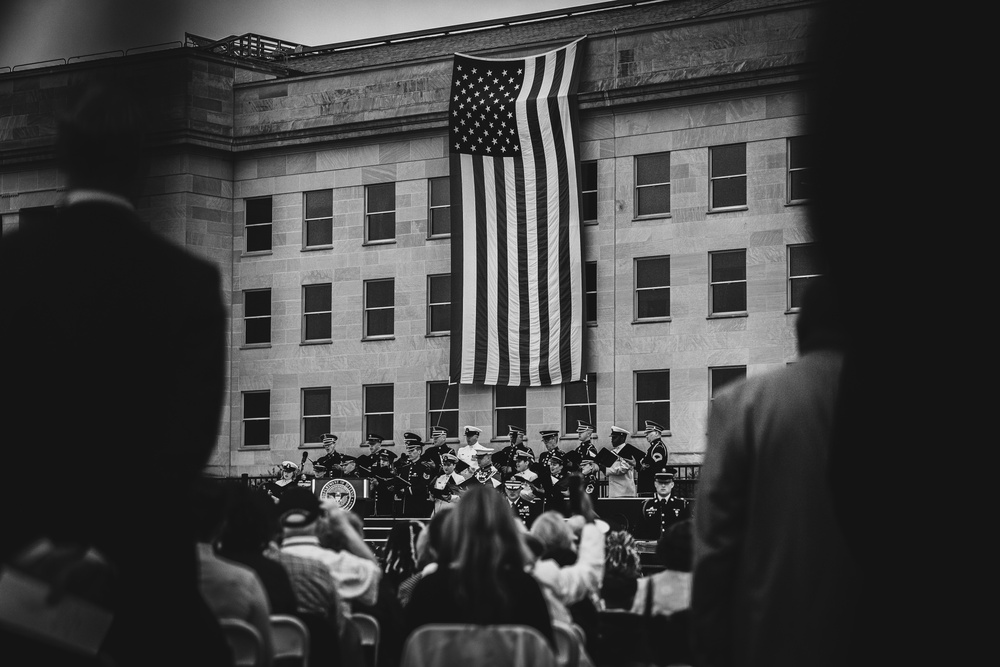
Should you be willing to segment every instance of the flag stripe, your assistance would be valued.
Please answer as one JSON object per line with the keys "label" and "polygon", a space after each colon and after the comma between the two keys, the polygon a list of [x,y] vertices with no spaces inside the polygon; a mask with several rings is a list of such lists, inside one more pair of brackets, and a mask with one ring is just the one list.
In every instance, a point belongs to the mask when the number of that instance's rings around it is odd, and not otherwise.
{"label": "flag stripe", "polygon": [[509,355],[503,354],[508,348],[510,339],[509,322],[509,295],[510,291],[508,258],[507,217],[506,159],[493,160],[495,169],[493,188],[496,194],[495,212],[496,224],[497,268],[496,274],[497,292],[497,323],[499,358],[496,385],[508,385],[510,378]]}

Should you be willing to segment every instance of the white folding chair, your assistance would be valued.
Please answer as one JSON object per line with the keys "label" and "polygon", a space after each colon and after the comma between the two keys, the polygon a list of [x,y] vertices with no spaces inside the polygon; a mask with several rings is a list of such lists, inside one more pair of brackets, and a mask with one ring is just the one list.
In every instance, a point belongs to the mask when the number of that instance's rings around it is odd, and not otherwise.
{"label": "white folding chair", "polygon": [[273,659],[297,658],[301,667],[308,667],[309,661],[310,639],[309,631],[305,624],[298,618],[290,615],[272,614],[270,618],[271,623],[273,650]]}
{"label": "white folding chair", "polygon": [[266,662],[264,654],[264,643],[259,631],[253,626],[244,620],[235,618],[224,618],[219,620],[224,634],[233,652],[235,667],[262,667]]}

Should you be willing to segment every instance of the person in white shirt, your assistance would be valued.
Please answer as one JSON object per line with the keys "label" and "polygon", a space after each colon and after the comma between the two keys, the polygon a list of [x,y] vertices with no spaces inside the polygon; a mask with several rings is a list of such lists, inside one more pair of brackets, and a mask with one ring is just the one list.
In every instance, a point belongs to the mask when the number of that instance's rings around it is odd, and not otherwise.
{"label": "person in white shirt", "polygon": [[466,438],[466,444],[460,448],[457,453],[458,458],[468,466],[473,472],[478,468],[478,464],[476,460],[476,452],[475,448],[481,433],[481,429],[473,426],[466,426],[464,430],[464,434]]}
{"label": "person in white shirt", "polygon": [[[613,464],[607,467],[606,472],[608,483],[608,496],[612,498],[631,497],[636,497],[637,493],[635,479],[635,470],[638,462],[619,457]],[[612,426],[610,435],[611,439],[612,451],[616,455],[620,453],[627,443],[628,431],[617,426]]]}

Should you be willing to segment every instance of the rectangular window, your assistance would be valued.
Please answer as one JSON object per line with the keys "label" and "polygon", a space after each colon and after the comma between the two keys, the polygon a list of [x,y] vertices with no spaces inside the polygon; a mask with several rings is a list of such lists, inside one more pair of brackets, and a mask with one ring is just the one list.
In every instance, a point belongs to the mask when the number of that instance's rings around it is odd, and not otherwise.
{"label": "rectangular window", "polygon": [[789,138],[787,144],[788,160],[787,190],[789,203],[795,203],[807,201],[813,196],[813,189],[812,176],[810,168],[814,162],[812,137],[804,136]]}
{"label": "rectangular window", "polygon": [[272,197],[267,197],[245,200],[245,248],[246,253],[272,251]]}
{"label": "rectangular window", "polygon": [[243,392],[243,415],[242,420],[243,432],[242,447],[269,446],[270,414],[270,391],[255,391],[253,392]]}
{"label": "rectangular window", "polygon": [[823,274],[822,263],[819,248],[816,244],[788,245],[788,279],[787,290],[789,311],[801,308],[803,296],[807,287],[811,281]]}
{"label": "rectangular window", "polygon": [[635,320],[643,320],[670,317],[670,257],[636,258],[635,263]]}
{"label": "rectangular window", "polygon": [[375,242],[395,240],[395,183],[384,183],[366,186],[365,242]]}
{"label": "rectangular window", "polygon": [[308,248],[328,246],[332,245],[332,208],[333,194],[331,189],[304,193],[305,203],[304,232],[305,236],[304,245]]}
{"label": "rectangular window", "polygon": [[526,387],[511,387],[497,385],[494,391],[494,437],[508,437],[510,425],[526,428]]}
{"label": "rectangular window", "polygon": [[331,390],[328,386],[318,388],[306,388],[302,390],[302,431],[301,435],[303,444],[316,443],[322,442],[322,434],[330,432],[331,418]]}
{"label": "rectangular window", "polygon": [[747,306],[746,256],[746,250],[736,250],[709,253],[711,282],[710,291],[710,313],[714,315],[746,312]]}
{"label": "rectangular window", "polygon": [[710,147],[710,198],[712,210],[741,207],[745,207],[747,203],[746,188],[747,184],[746,165],[746,144],[734,144],[723,146]]}
{"label": "rectangular window", "polygon": [[635,161],[636,184],[635,201],[636,217],[667,214],[670,212],[670,152],[636,156]]}
{"label": "rectangular window", "polygon": [[584,224],[598,224],[598,208],[597,210],[598,197],[597,188],[598,178],[597,161],[581,162],[582,220]]}
{"label": "rectangular window", "polygon": [[393,408],[393,395],[394,389],[392,384],[383,384],[379,385],[363,385],[363,416],[364,438],[373,433],[380,436],[385,440],[392,441],[394,437]]}
{"label": "rectangular window", "polygon": [[729,366],[725,367],[717,367],[709,368],[710,378],[710,398],[714,400],[718,392],[726,385],[730,383],[742,380],[746,378],[746,366]]}
{"label": "rectangular window", "polygon": [[597,262],[585,262],[585,322],[588,324],[597,324]]}
{"label": "rectangular window", "polygon": [[450,177],[446,176],[429,179],[428,237],[434,238],[451,236],[450,206]]}
{"label": "rectangular window", "polygon": [[578,421],[582,420],[592,424],[596,424],[597,416],[597,396],[596,373],[587,373],[584,381],[565,383],[563,387],[563,434],[569,434],[576,433]]}
{"label": "rectangular window", "polygon": [[331,339],[332,323],[332,283],[303,285],[303,341],[325,341]]}
{"label": "rectangular window", "polygon": [[254,345],[271,344],[271,289],[262,289],[260,290],[247,290],[243,292],[244,316],[244,345]]}
{"label": "rectangular window", "polygon": [[427,334],[449,334],[451,329],[451,274],[428,275],[427,288]]}
{"label": "rectangular window", "polygon": [[428,422],[426,432],[430,437],[431,427],[440,426],[446,428],[450,437],[459,437],[458,411],[459,407],[459,384],[449,385],[448,381],[428,381],[427,386],[427,406]]}
{"label": "rectangular window", "polygon": [[18,210],[17,220],[19,229],[25,229],[33,225],[40,224],[44,224],[55,220],[57,215],[55,206],[40,206],[36,207],[25,207]]}
{"label": "rectangular window", "polygon": [[657,370],[635,372],[635,431],[644,431],[646,421],[651,420],[662,426],[665,430],[670,430],[670,370]]}
{"label": "rectangular window", "polygon": [[364,282],[364,330],[363,335],[365,339],[387,337],[394,335],[394,279],[369,280]]}

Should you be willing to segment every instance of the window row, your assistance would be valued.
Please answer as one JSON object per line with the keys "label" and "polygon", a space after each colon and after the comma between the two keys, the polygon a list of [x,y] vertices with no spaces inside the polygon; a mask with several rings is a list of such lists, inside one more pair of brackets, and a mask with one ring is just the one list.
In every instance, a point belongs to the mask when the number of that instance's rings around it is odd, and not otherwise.
{"label": "window row", "polygon": [[[634,389],[633,432],[642,433],[646,420],[652,420],[670,430],[670,370],[646,370],[634,372]],[[394,416],[394,386],[390,384],[362,385],[362,434],[379,434],[387,440],[392,440],[396,431]],[[331,387],[314,387],[301,389],[300,439],[303,444],[320,444],[323,434],[331,431],[333,413]],[[598,422],[596,373],[589,373],[584,380],[562,385],[562,433],[569,435],[575,434],[578,421]],[[459,434],[459,387],[446,381],[428,381],[426,385],[426,434],[435,426],[442,426],[456,439]],[[269,446],[271,433],[270,390],[242,392],[242,447]],[[524,387],[498,387],[493,388],[493,438],[504,438],[510,433],[510,426],[527,427],[528,389]],[[723,386],[746,377],[746,366],[709,367],[708,399],[712,400]]]}
{"label": "window row", "polygon": [[[709,252],[709,314],[716,316],[743,314],[747,311],[746,250]],[[635,258],[634,282],[634,321],[653,321],[670,317],[670,256]],[[394,335],[395,279],[389,278],[363,281],[363,339],[370,340],[390,338]],[[332,341],[332,283],[302,285],[302,341],[307,343]],[[821,261],[816,244],[788,245],[787,278],[787,302],[789,310],[798,310],[808,282],[822,274]],[[244,290],[244,346],[271,344],[271,289]],[[438,274],[427,276],[426,334],[430,336],[449,334],[451,329],[451,274]],[[585,262],[585,321],[589,324],[597,324],[597,262]]]}
{"label": "window row", "polygon": [[[746,143],[709,147],[709,211],[721,211],[745,208],[747,204],[747,174]],[[671,202],[670,151],[634,156],[634,209],[636,217],[669,215]],[[396,231],[396,183],[389,182],[365,186],[364,221],[364,244],[394,242]],[[333,190],[304,192],[303,247],[319,249],[333,246]],[[811,141],[806,135],[787,139],[786,177],[787,199],[789,203],[804,203],[814,194],[810,167],[813,163]],[[245,199],[245,252],[269,252],[272,248],[273,209],[271,197]],[[445,238],[451,235],[450,197],[450,179],[446,176],[428,179],[428,238]],[[583,224],[596,224],[598,220],[598,174],[596,161],[587,161],[580,164],[581,210]]]}

